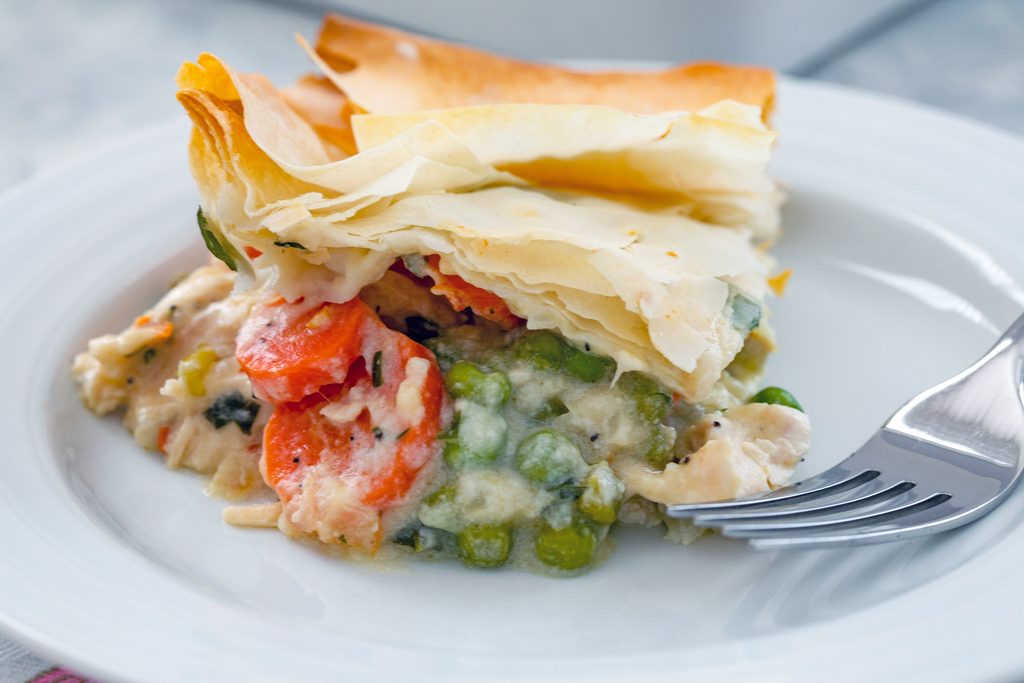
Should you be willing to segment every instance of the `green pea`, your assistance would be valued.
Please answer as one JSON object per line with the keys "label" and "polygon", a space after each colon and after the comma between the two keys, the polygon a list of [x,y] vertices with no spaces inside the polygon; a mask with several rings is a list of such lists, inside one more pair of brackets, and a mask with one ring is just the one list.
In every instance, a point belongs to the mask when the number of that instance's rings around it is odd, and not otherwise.
{"label": "green pea", "polygon": [[485,568],[496,567],[505,563],[511,547],[511,534],[507,525],[487,525],[477,524],[468,526],[458,533],[457,542],[463,562],[470,566]]}
{"label": "green pea", "polygon": [[661,425],[657,425],[643,443],[642,449],[644,457],[649,466],[659,470],[664,468],[671,460],[674,454],[676,432],[671,428]]}
{"label": "green pea", "polygon": [[599,524],[609,525],[616,521],[619,508],[622,502],[625,489],[624,485],[616,476],[609,465],[605,462],[600,462],[593,467],[583,483],[585,487],[578,503],[580,512],[591,520]]}
{"label": "green pea", "polygon": [[566,345],[562,337],[548,330],[540,330],[524,334],[518,339],[513,348],[514,354],[518,357],[529,361],[541,369],[556,369],[560,366]]}
{"label": "green pea", "polygon": [[563,357],[563,366],[566,371],[585,382],[593,383],[605,378],[613,369],[616,363],[610,358],[591,353],[575,347],[568,347]]}
{"label": "green pea", "polygon": [[443,455],[450,466],[457,467],[486,465],[495,461],[504,450],[507,430],[507,423],[501,416],[493,413],[488,409],[465,399],[456,402],[457,420],[454,438],[447,438]]}
{"label": "green pea", "polygon": [[546,429],[535,432],[521,441],[517,448],[515,459],[517,467],[521,474],[529,480],[547,488],[555,488],[583,474],[586,470],[586,464],[575,444],[564,434],[554,430]]}
{"label": "green pea", "polygon": [[457,398],[466,398],[491,408],[496,408],[503,405],[508,401],[511,391],[511,385],[506,375],[499,371],[485,372],[478,366],[470,361],[460,360],[452,365],[445,378],[446,385],[450,393]]}
{"label": "green pea", "polygon": [[546,526],[539,531],[535,540],[534,550],[537,558],[546,565],[564,570],[575,570],[584,567],[593,560],[597,546],[597,538],[593,531],[586,525],[578,523],[561,529],[556,529]]}
{"label": "green pea", "polygon": [[748,403],[753,403],[774,404],[786,406],[803,412],[802,406],[792,394],[786,390],[778,387],[765,387],[749,399]]}
{"label": "green pea", "polygon": [[672,401],[671,393],[662,385],[653,379],[639,372],[626,372],[618,379],[618,386],[626,395],[632,399],[640,416],[645,420],[651,423],[661,423],[671,411]]}

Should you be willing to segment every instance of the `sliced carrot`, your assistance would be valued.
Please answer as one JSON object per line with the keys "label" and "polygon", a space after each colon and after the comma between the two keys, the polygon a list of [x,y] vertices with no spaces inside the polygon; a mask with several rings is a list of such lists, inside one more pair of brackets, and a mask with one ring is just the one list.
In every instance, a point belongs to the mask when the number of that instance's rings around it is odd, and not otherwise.
{"label": "sliced carrot", "polygon": [[[299,401],[277,405],[264,431],[262,470],[265,481],[278,492],[292,525],[299,531],[317,534],[322,541],[342,543],[372,552],[378,547],[382,532],[380,515],[404,501],[431,463],[440,455],[437,435],[441,428],[444,398],[443,379],[432,353],[400,333],[387,329],[371,311],[365,322],[360,354],[363,362],[354,363],[343,383],[326,386]],[[403,412],[398,403],[407,401],[410,387],[415,390],[417,410]],[[426,361],[426,373],[410,375],[409,368],[424,369],[424,364],[413,359]]]}
{"label": "sliced carrot", "polygon": [[304,301],[288,303],[274,299],[256,307],[240,331],[237,339],[236,356],[242,369],[249,377],[257,397],[274,402],[295,402],[317,391],[322,386],[344,382],[351,364],[359,357],[366,320],[374,314],[362,301],[355,299],[344,304],[326,303],[313,304]]}
{"label": "sliced carrot", "polygon": [[434,282],[431,292],[445,297],[456,311],[462,311],[468,308],[475,314],[497,323],[509,329],[521,325],[524,321],[512,313],[505,302],[497,295],[473,285],[456,275],[443,274],[439,269],[439,255],[430,255],[426,259],[430,275]]}
{"label": "sliced carrot", "polygon": [[170,321],[153,321],[149,315],[144,315],[136,318],[132,326],[138,328],[146,328],[151,336],[150,342],[156,342],[163,341],[170,338],[173,334],[174,326]]}
{"label": "sliced carrot", "polygon": [[170,428],[168,425],[164,425],[158,430],[157,446],[159,451],[164,454],[167,454],[167,444],[169,440]]}

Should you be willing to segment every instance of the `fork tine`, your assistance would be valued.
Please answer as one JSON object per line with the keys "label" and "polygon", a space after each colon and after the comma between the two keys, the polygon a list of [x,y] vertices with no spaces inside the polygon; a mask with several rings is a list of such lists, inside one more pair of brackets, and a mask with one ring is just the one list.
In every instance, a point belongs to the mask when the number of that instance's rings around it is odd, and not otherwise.
{"label": "fork tine", "polygon": [[804,502],[837,494],[860,486],[878,477],[880,473],[872,468],[859,471],[849,469],[845,461],[819,475],[771,492],[747,498],[725,501],[672,505],[667,507],[667,514],[672,517],[689,518],[700,514],[729,511],[767,510],[799,502]]}
{"label": "fork tine", "polygon": [[951,496],[945,492],[924,497],[916,496],[910,501],[896,507],[835,520],[782,522],[767,522],[727,524],[721,528],[721,533],[726,536],[740,538],[766,538],[776,536],[794,536],[812,532],[828,532],[861,527],[888,522],[904,516],[929,509],[947,501]]}
{"label": "fork tine", "polygon": [[780,509],[744,511],[727,510],[723,512],[697,515],[692,519],[697,526],[717,527],[726,524],[780,520],[787,521],[819,516],[863,508],[886,501],[914,488],[913,482],[904,481],[874,492],[849,499],[843,499],[838,502],[827,502]]}
{"label": "fork tine", "polygon": [[832,531],[813,533],[798,536],[751,538],[748,543],[757,550],[773,551],[782,550],[809,550],[857,546],[912,539],[955,528],[971,520],[969,516],[963,515],[964,509],[947,501],[923,511],[902,518],[899,525],[894,526],[876,525],[844,533],[839,533]]}

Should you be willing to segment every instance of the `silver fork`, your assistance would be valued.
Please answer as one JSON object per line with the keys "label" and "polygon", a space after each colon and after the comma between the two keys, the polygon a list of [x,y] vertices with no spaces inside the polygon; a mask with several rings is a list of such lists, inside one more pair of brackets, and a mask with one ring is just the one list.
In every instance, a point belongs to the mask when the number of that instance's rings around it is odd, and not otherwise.
{"label": "silver fork", "polygon": [[668,506],[669,516],[691,519],[697,526],[718,528],[724,536],[748,539],[753,547],[766,550],[841,547],[907,539],[952,529],[982,517],[1005,499],[1020,479],[1024,464],[1024,315],[1007,330],[988,353],[965,371],[919,394],[902,407],[856,452],[824,473],[766,494],[736,500]]}

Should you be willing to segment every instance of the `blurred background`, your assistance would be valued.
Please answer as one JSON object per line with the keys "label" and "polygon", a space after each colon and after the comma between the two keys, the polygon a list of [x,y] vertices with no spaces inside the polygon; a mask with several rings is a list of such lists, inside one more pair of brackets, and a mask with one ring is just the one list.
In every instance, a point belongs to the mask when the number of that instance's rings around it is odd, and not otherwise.
{"label": "blurred background", "polygon": [[292,37],[296,31],[313,38],[322,15],[331,9],[528,58],[578,59],[591,57],[677,61],[708,59],[763,64],[795,76],[822,79],[906,97],[959,112],[1019,132],[1024,132],[1024,0],[629,0],[431,0],[0,0],[0,189],[27,178],[47,166],[125,131],[181,115],[173,98],[173,77],[179,63],[205,50],[214,52],[242,71],[261,71],[282,85],[311,67]]}

